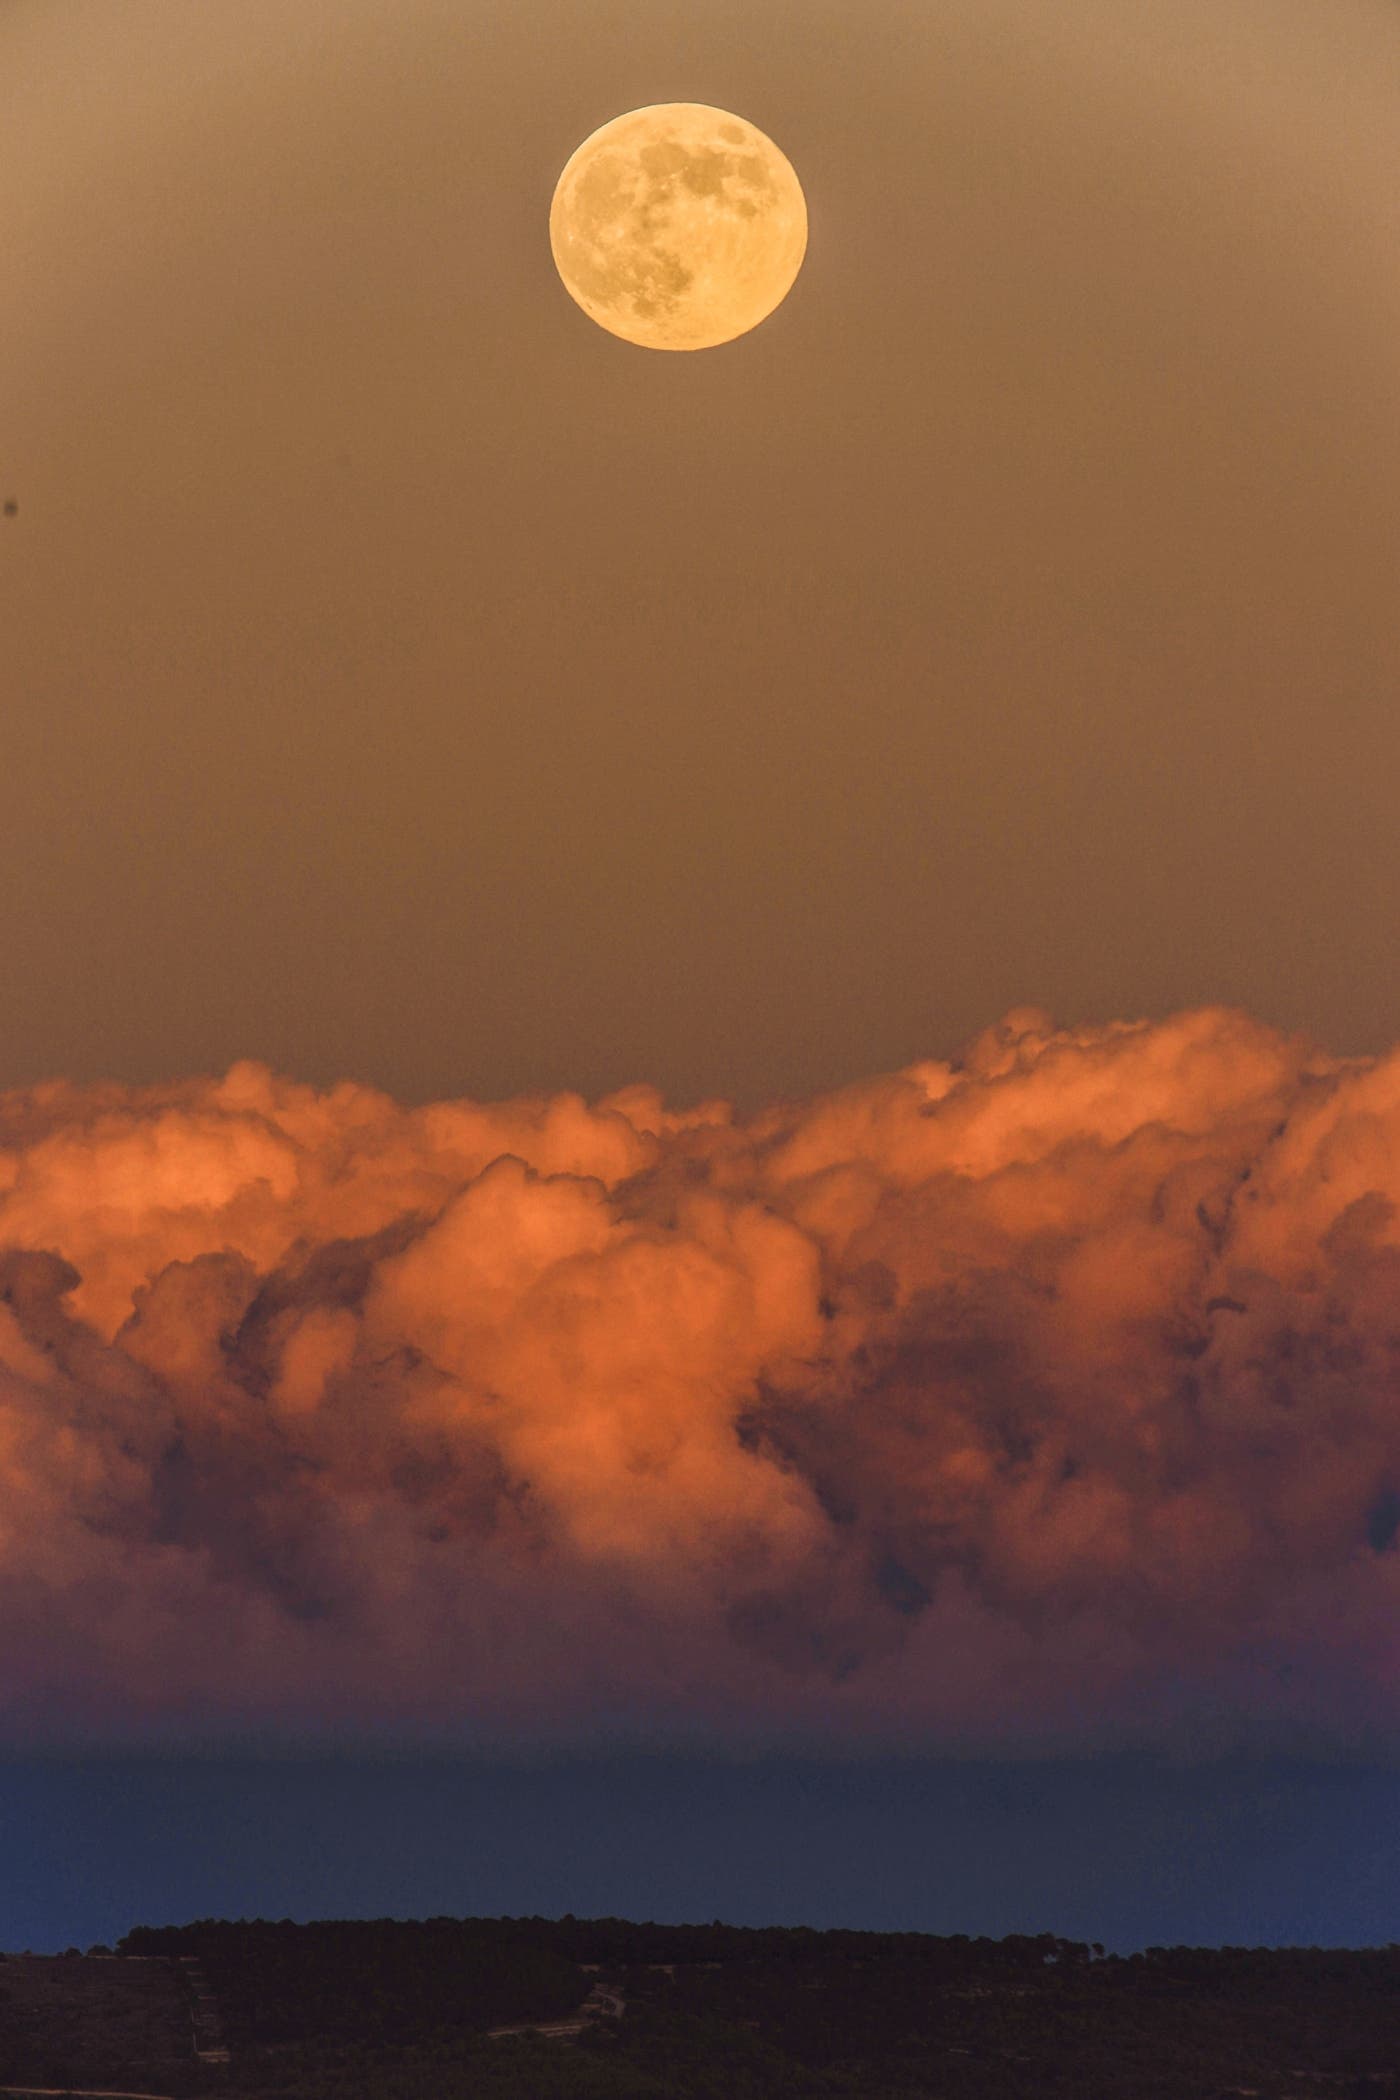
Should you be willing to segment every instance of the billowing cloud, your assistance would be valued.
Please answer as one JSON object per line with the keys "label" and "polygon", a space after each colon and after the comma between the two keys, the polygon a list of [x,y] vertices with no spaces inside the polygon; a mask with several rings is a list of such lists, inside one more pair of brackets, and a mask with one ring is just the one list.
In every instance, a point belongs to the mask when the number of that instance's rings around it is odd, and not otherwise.
{"label": "billowing cloud", "polygon": [[7,1741],[396,1737],[488,1742],[630,1735],[1009,1748],[1112,1741],[1393,1748],[1400,1727],[1400,1058],[1342,1059],[1215,1008],[1153,1022],[1060,1031],[1040,1012],[1015,1011],[962,1055],[740,1118],[721,1102],[674,1114],[654,1092],[410,1108],[353,1083],[321,1093],[244,1062],[222,1077],[147,1088],[48,1084],[0,1096],[0,1731]]}

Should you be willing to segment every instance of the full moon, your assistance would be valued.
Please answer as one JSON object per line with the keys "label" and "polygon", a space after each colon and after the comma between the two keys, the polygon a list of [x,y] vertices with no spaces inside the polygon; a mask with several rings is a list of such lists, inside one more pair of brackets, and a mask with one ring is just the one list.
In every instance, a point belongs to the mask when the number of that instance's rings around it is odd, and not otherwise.
{"label": "full moon", "polygon": [[736,115],[703,104],[676,103],[650,106],[620,115],[590,135],[573,153],[557,183],[550,214],[551,246],[560,277],[573,299],[599,326],[635,344],[662,350],[699,350],[729,341],[756,327],[782,302],[798,275],[808,242],[804,194],[791,163],[765,134]]}

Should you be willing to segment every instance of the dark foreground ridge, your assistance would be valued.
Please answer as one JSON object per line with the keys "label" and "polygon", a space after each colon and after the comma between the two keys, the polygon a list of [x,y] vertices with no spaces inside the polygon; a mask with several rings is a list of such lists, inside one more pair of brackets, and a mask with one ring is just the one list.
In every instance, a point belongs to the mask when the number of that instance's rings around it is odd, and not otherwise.
{"label": "dark foreground ridge", "polygon": [[565,1919],[196,1922],[182,1927],[135,1927],[111,1954],[7,1957],[0,1966],[0,2088],[284,2100],[706,2100],[1027,2100],[1048,2094],[1090,2100],[1400,2100],[1400,1947],[1363,1951],[1156,1948],[1125,1958],[1047,1934],[994,1940],[859,1932],[659,1925]]}

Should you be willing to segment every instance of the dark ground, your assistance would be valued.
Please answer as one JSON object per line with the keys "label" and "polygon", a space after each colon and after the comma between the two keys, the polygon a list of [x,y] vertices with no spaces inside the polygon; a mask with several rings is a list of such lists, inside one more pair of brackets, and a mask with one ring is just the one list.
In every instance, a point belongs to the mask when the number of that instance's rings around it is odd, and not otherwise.
{"label": "dark ground", "polygon": [[0,2083],[55,2087],[67,2083],[184,2095],[198,2090],[188,1991],[173,1962],[11,1955],[0,1964]]}
{"label": "dark ground", "polygon": [[[1400,1946],[1351,1954],[1327,1950],[1157,1949],[1122,1959],[1049,1935],[1001,1939],[639,1925],[617,1920],[241,1922],[135,1930],[118,1946],[155,1960],[14,1957],[0,1965],[0,2084],[104,2086],[179,2096],[218,2092],[236,2100],[523,2100],[974,2100],[1246,2100],[1400,2100]],[[234,2058],[228,2066],[198,2065],[192,2057],[187,1989],[174,1963],[195,1954],[217,1998]],[[487,2038],[486,2027],[565,2014],[602,1980],[627,2001],[622,2020],[598,2019],[577,2039]]]}

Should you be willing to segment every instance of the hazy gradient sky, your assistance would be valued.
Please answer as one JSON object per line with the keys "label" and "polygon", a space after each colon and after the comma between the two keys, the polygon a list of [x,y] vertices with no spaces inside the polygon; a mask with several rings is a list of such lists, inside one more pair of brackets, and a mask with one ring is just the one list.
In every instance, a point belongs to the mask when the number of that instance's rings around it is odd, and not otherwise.
{"label": "hazy gradient sky", "polygon": [[[410,1099],[652,1080],[675,1097],[805,1090],[944,1051],[1009,1006],[1032,999],[1072,1023],[1223,1000],[1355,1052],[1395,1036],[1397,552],[1400,547],[1400,13],[1371,0],[597,0],[239,0],[10,0],[0,16],[0,495],[5,755],[0,803],[5,1083],[57,1074],[151,1080],[253,1056],[317,1083],[353,1074]],[[554,275],[546,221],[555,176],[582,136],[623,108],[669,98],[720,102],[766,128],[799,168],[812,212],[809,259],[789,301],[752,336],[691,357],[635,351],[586,322]]]}

